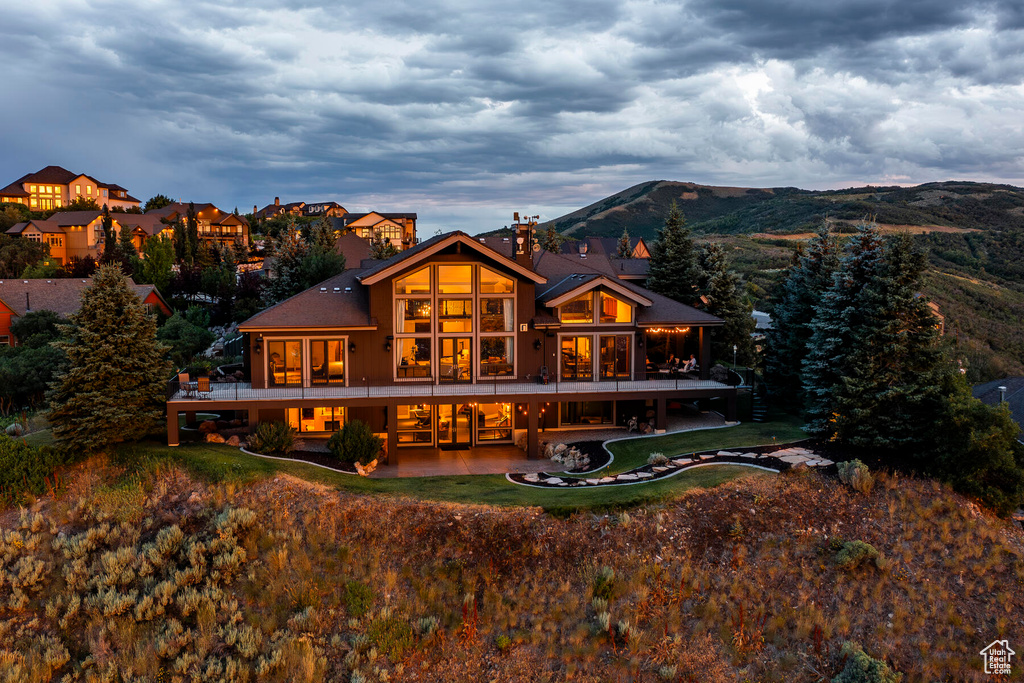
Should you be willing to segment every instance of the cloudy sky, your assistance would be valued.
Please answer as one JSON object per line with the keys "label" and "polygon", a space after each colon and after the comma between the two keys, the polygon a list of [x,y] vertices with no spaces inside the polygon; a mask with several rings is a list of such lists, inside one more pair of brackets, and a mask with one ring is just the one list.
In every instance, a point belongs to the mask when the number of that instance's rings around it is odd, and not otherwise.
{"label": "cloudy sky", "polygon": [[573,0],[466,1],[356,0],[339,5],[311,2],[153,0],[119,3],[84,0],[39,0],[8,4],[0,13],[0,52],[4,98],[0,113],[0,185],[52,163],[123,185],[143,200],[158,192],[246,211],[274,200],[337,200],[351,210],[417,211],[424,237],[441,227],[479,231],[507,224],[513,209],[552,218],[647,179],[665,179],[745,186],[843,187],[864,183],[913,183],[947,179],[985,179],[1024,185],[1024,11],[1020,2],[954,2],[947,0],[699,0],[688,2]]}

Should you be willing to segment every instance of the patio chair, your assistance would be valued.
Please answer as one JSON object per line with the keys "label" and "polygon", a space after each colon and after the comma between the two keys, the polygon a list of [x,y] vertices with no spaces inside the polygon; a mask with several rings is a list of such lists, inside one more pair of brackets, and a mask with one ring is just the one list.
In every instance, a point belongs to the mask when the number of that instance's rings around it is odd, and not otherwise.
{"label": "patio chair", "polygon": [[200,398],[211,399],[210,377],[206,376],[196,378],[195,389]]}
{"label": "patio chair", "polygon": [[186,397],[192,397],[194,392],[195,385],[190,379],[189,373],[183,372],[178,374],[179,391]]}

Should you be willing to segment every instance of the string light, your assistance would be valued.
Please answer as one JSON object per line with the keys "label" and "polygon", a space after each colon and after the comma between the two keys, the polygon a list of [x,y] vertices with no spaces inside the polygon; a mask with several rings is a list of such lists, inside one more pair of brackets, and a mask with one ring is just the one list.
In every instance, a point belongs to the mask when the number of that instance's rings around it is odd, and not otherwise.
{"label": "string light", "polygon": [[690,331],[690,327],[676,327],[674,328],[646,328],[645,331],[651,333],[686,333]]}

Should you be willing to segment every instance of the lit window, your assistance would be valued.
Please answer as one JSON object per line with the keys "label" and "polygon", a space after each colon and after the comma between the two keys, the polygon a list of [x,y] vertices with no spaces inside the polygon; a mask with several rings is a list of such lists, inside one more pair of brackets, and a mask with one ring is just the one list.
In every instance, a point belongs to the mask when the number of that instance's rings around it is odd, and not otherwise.
{"label": "lit window", "polygon": [[480,299],[480,326],[481,332],[513,332],[513,319],[514,299],[510,297]]}
{"label": "lit window", "polygon": [[472,332],[472,317],[473,303],[471,299],[440,299],[438,303],[439,331],[443,333],[462,332]]}
{"label": "lit window", "polygon": [[512,439],[512,405],[508,403],[498,403],[494,404],[479,404],[477,414],[478,427],[477,436],[479,441],[499,441]]}
{"label": "lit window", "polygon": [[430,292],[430,268],[424,268],[396,281],[395,288],[396,294],[426,294]]}
{"label": "lit window", "polygon": [[30,203],[32,207],[36,207],[38,202],[37,203],[37,199],[34,197],[33,196],[30,200]]}
{"label": "lit window", "polygon": [[87,193],[88,195],[92,195],[93,191],[93,189],[91,185],[89,186],[87,186]]}
{"label": "lit window", "polygon": [[600,297],[601,302],[600,319],[600,323],[630,323],[632,319],[631,308],[627,303],[622,301],[611,295],[601,292]]}
{"label": "lit window", "polygon": [[303,408],[289,408],[287,412],[289,425],[300,432],[332,432],[340,430],[345,421],[345,407],[305,407]]}
{"label": "lit window", "polygon": [[561,376],[563,380],[589,380],[593,378],[592,355],[593,338],[588,336],[563,337],[561,341]]}
{"label": "lit window", "polygon": [[397,421],[396,428],[398,445],[433,444],[434,406],[422,404],[415,405],[397,405]]}
{"label": "lit window", "polygon": [[403,338],[396,340],[397,348],[397,377],[402,378],[431,378],[431,337],[418,337],[416,338]]}
{"label": "lit window", "polygon": [[403,299],[396,299],[397,327],[399,333],[415,333],[430,332],[431,324],[431,303],[429,299]]}
{"label": "lit window", "polygon": [[338,384],[344,382],[344,340],[312,340],[310,344],[311,372],[311,380],[313,384]]}
{"label": "lit window", "polygon": [[36,186],[34,185],[30,185],[29,187],[29,191],[33,193],[36,192]]}
{"label": "lit window", "polygon": [[81,195],[81,184],[76,184],[76,195]]}
{"label": "lit window", "polygon": [[269,382],[270,386],[287,385],[302,385],[302,360],[301,341],[297,340],[283,340],[268,342],[268,360]]}
{"label": "lit window", "polygon": [[472,266],[466,265],[461,265],[457,266],[438,266],[438,293],[443,294],[467,294],[472,293]]}
{"label": "lit window", "polygon": [[481,266],[480,273],[480,289],[481,293],[506,293],[511,294],[514,290],[513,280]]}
{"label": "lit window", "polygon": [[514,343],[512,337],[484,337],[480,339],[481,375],[494,376],[512,375],[513,371],[513,355]]}
{"label": "lit window", "polygon": [[565,323],[593,323],[593,293],[589,292],[567,302],[561,306],[561,321]]}

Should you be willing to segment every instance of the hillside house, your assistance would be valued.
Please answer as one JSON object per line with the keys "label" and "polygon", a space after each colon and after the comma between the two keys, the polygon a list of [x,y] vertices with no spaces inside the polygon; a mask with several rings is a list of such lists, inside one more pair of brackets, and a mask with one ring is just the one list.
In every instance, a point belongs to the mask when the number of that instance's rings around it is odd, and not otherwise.
{"label": "hillside house", "polygon": [[126,189],[117,184],[101,182],[88,175],[74,173],[59,166],[48,166],[38,172],[26,174],[0,190],[0,202],[19,203],[29,207],[32,211],[47,211],[60,208],[79,198],[93,199],[100,208],[105,205],[112,211],[119,209],[136,208],[140,207],[140,201],[130,195]]}

